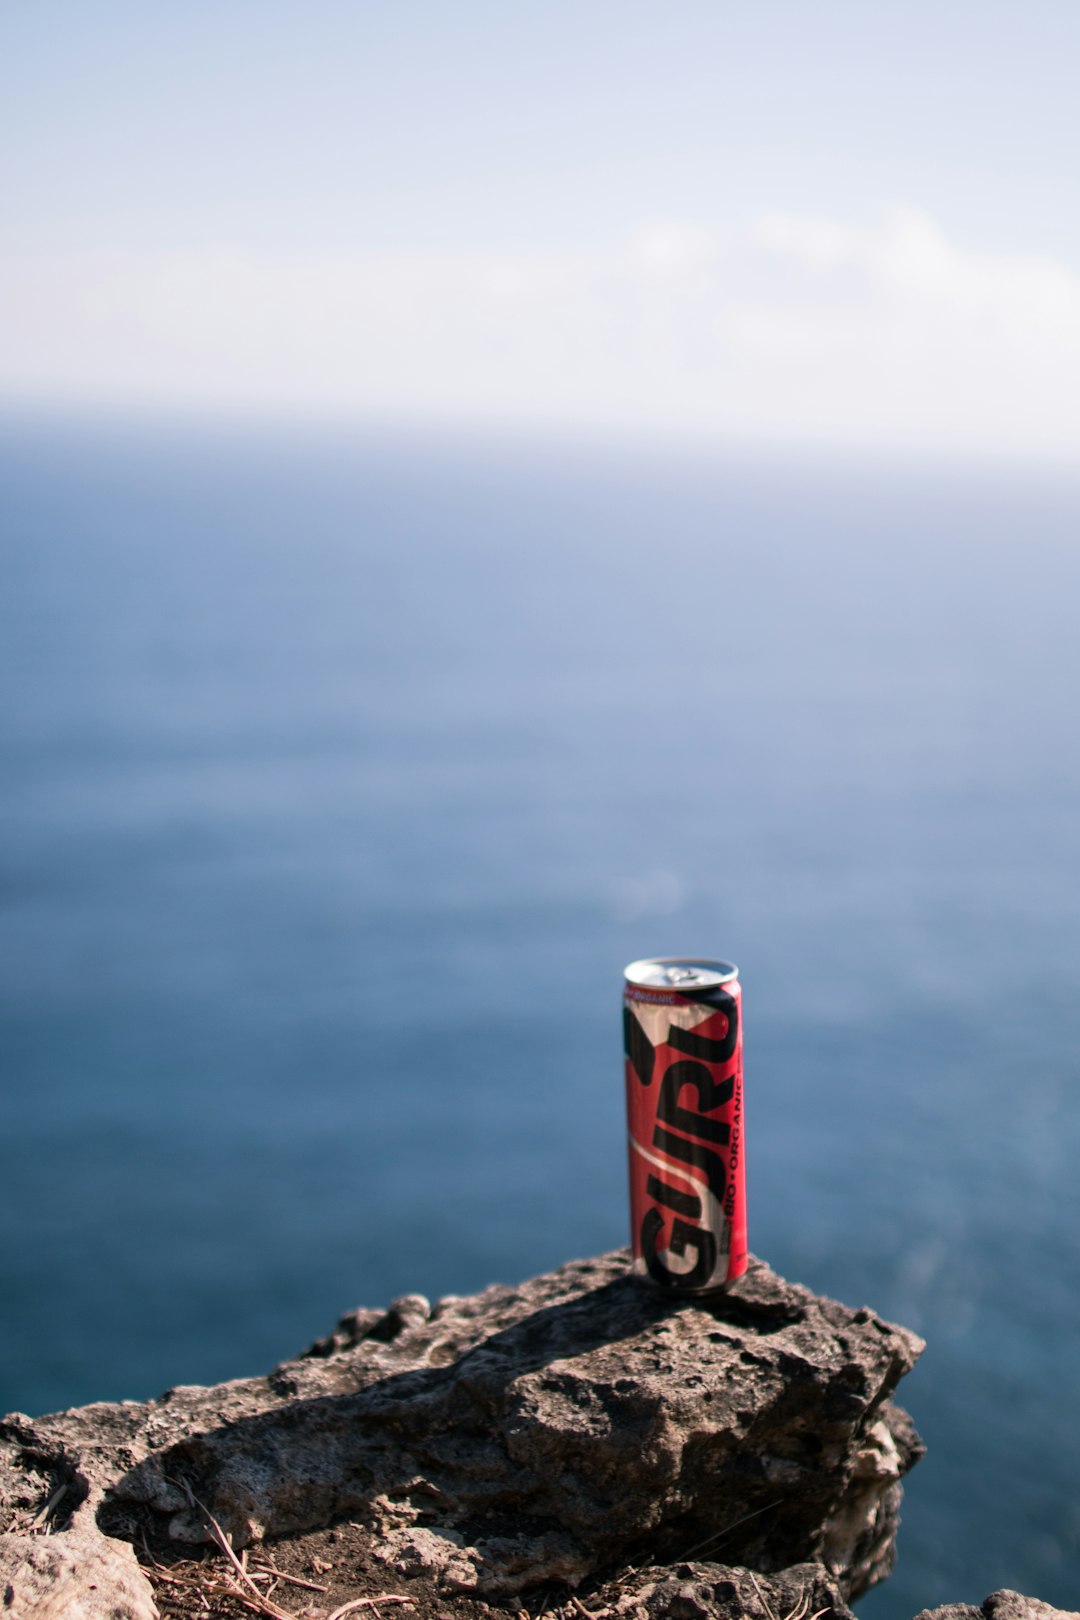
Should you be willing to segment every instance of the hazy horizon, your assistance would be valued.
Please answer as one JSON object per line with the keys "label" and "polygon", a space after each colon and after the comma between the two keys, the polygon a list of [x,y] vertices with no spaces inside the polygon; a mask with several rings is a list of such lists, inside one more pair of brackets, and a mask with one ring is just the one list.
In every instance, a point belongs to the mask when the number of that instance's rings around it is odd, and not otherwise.
{"label": "hazy horizon", "polygon": [[161,11],[115,0],[89,8],[9,6],[0,20],[4,117],[0,399],[9,410],[61,407],[264,414],[680,441],[1067,461],[1080,449],[1080,228],[1067,207],[1078,154],[1072,78],[1080,19],[1063,5],[1002,6],[905,7],[902,14],[839,3],[742,8],[692,3],[661,16],[643,4],[513,11],[472,0],[447,12],[426,0],[384,12],[330,0]]}

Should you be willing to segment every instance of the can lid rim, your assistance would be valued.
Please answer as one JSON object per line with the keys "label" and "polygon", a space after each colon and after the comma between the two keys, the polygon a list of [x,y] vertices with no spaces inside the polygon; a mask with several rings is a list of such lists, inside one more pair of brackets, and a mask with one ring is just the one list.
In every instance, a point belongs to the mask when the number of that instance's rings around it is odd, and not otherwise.
{"label": "can lid rim", "polygon": [[[709,988],[738,979],[739,973],[737,966],[729,962],[714,959],[691,957],[659,957],[635,960],[624,969],[624,977],[628,983],[646,988],[667,988],[677,993],[684,988],[689,992],[694,989]],[[665,983],[658,977],[657,970],[682,968],[704,970],[693,985],[684,981],[681,986],[674,976]]]}

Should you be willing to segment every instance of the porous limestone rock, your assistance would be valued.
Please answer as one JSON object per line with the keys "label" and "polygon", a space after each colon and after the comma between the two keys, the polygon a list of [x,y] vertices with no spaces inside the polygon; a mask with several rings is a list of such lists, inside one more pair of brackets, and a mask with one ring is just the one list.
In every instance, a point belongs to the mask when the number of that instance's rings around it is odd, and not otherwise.
{"label": "porous limestone rock", "polygon": [[148,1584],[131,1545],[106,1537],[88,1517],[66,1531],[37,1538],[10,1534],[0,1536],[0,1613],[16,1620],[126,1620],[157,1620],[158,1613]]}
{"label": "porous limestone rock", "polygon": [[596,1593],[589,1612],[601,1614],[627,1620],[784,1620],[791,1616],[801,1620],[853,1620],[851,1612],[840,1595],[836,1584],[818,1563],[804,1563],[769,1575],[745,1568],[705,1562],[694,1562],[640,1571],[616,1581]]}
{"label": "porous limestone rock", "polygon": [[915,1620],[1080,1620],[1078,1611],[1062,1611],[1038,1599],[1022,1595],[1010,1590],[1001,1590],[990,1595],[980,1607],[964,1604],[951,1604],[920,1612]]}
{"label": "porous limestone rock", "polygon": [[531,1587],[608,1591],[607,1603],[655,1620],[794,1612],[847,1614],[844,1605],[892,1568],[901,1476],[922,1451],[909,1421],[889,1397],[922,1348],[914,1334],[785,1282],[758,1261],[731,1291],[708,1301],[674,1300],[630,1276],[624,1253],[567,1265],[518,1288],[494,1287],[468,1299],[404,1297],[384,1312],[356,1311],[308,1351],[267,1375],[210,1388],[181,1387],[149,1403],[102,1404],[34,1420],[15,1415],[0,1426],[0,1502],[10,1522],[0,1544],[0,1613],[12,1620],[53,1612],[41,1607],[50,1579],[61,1584],[72,1617],[148,1620],[155,1608],[129,1543],[192,1544],[211,1540],[210,1513],[237,1547],[347,1522],[361,1545],[355,1591],[377,1590],[389,1575],[420,1595],[514,1606]]}

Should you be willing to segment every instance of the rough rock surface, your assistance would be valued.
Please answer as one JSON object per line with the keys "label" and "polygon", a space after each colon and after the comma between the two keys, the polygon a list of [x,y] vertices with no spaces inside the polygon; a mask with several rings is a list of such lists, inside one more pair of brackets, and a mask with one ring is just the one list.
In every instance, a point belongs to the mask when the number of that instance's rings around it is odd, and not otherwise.
{"label": "rough rock surface", "polygon": [[789,1616],[804,1620],[854,1620],[834,1581],[817,1562],[800,1564],[769,1575],[742,1567],[695,1562],[643,1570],[610,1583],[597,1594],[602,1615],[625,1616],[629,1620],[776,1620]]}
{"label": "rough rock surface", "polygon": [[[786,1283],[758,1261],[730,1293],[705,1303],[672,1300],[631,1277],[622,1254],[571,1264],[524,1285],[429,1304],[417,1295],[343,1319],[335,1333],[268,1375],[212,1388],[181,1387],[149,1403],[102,1404],[32,1420],[15,1414],[0,1429],[0,1614],[151,1620],[154,1596],[132,1548],[150,1545],[163,1559],[211,1540],[210,1513],[238,1549],[278,1537],[277,1548],[332,1525],[347,1526],[355,1549],[353,1594],[406,1587],[422,1612],[470,1603],[520,1609],[532,1590],[602,1594],[605,1605],[657,1620],[713,1615],[847,1614],[844,1604],[891,1569],[901,1476],[922,1451],[909,1421],[889,1397],[922,1348],[914,1334]],[[981,1620],[1020,1620],[1003,1609]]]}
{"label": "rough rock surface", "polygon": [[1080,1615],[1075,1611],[1062,1611],[1034,1598],[1024,1596],[1009,1590],[1001,1590],[989,1596],[979,1608],[965,1604],[950,1604],[930,1610],[921,1611],[915,1620],[1080,1620]]}

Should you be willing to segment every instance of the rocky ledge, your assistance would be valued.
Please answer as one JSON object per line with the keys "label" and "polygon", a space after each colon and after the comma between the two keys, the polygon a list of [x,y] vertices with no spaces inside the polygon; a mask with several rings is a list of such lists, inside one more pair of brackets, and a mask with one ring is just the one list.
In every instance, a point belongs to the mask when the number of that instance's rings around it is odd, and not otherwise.
{"label": "rocky ledge", "polygon": [[[638,1619],[846,1620],[848,1603],[892,1568],[901,1477],[922,1452],[908,1417],[889,1397],[923,1347],[912,1333],[784,1282],[758,1261],[728,1294],[706,1302],[674,1301],[630,1277],[624,1254],[571,1264],[517,1288],[493,1287],[469,1299],[408,1297],[343,1318],[334,1333],[265,1377],[172,1390],[151,1403],[99,1404],[34,1420],[13,1413],[0,1427],[0,1613],[8,1620],[150,1620],[159,1615],[383,1616],[391,1604],[408,1617],[628,1615]],[[1019,1610],[957,1610],[955,1620],[1019,1620]]]}

